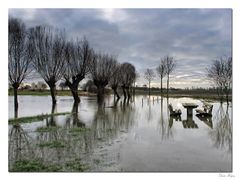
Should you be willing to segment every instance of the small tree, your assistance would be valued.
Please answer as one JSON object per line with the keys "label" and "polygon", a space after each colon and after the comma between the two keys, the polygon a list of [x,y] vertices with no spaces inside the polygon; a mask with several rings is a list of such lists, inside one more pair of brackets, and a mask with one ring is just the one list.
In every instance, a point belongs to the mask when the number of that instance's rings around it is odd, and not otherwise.
{"label": "small tree", "polygon": [[15,117],[17,117],[18,104],[17,91],[20,85],[24,79],[28,76],[31,71],[30,66],[30,55],[28,49],[28,41],[27,34],[25,26],[25,24],[18,19],[14,18],[9,18],[8,25],[8,34],[9,32],[8,39],[8,70],[9,82],[13,88],[14,92],[14,105]]}
{"label": "small tree", "polygon": [[157,73],[160,78],[161,82],[160,86],[161,84],[161,96],[163,94],[162,85],[163,78],[166,76],[166,65],[164,59],[161,59],[160,65],[156,68]]}
{"label": "small tree", "polygon": [[170,74],[172,73],[176,66],[176,62],[174,61],[173,57],[169,56],[165,56],[163,60],[166,68],[167,82],[167,98],[169,94],[169,88]]}
{"label": "small tree", "polygon": [[65,49],[65,39],[63,33],[59,31],[58,30],[54,31],[50,28],[42,26],[38,26],[30,29],[30,39],[32,51],[33,56],[32,57],[33,65],[36,70],[42,77],[49,87],[50,89],[53,104],[56,104],[56,82],[61,79],[65,71],[64,51]]}
{"label": "small tree", "polygon": [[130,88],[135,81],[136,79],[136,72],[135,68],[132,64],[128,63],[123,63],[120,68],[120,79],[122,90],[123,90],[124,98],[125,100],[128,96],[128,100],[130,100],[131,97]]}
{"label": "small tree", "polygon": [[149,97],[150,95],[150,86],[151,82],[155,77],[154,71],[151,69],[146,69],[145,73],[144,74],[144,78],[148,81],[149,87]]}
{"label": "small tree", "polygon": [[231,91],[232,85],[232,57],[229,57],[223,56],[216,60],[215,60],[209,68],[207,68],[207,77],[214,83],[217,88],[221,103],[223,101],[222,96],[226,95],[227,103],[229,102],[229,95]]}

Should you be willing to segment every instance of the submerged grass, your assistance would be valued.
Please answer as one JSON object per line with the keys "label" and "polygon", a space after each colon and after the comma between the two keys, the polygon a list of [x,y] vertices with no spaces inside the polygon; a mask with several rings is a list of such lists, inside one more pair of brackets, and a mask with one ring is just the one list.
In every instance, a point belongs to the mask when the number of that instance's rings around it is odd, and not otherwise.
{"label": "submerged grass", "polygon": [[83,172],[89,169],[89,167],[88,167],[84,164],[81,163],[80,160],[76,159],[74,161],[66,162],[65,165],[66,169],[72,171]]}
{"label": "submerged grass", "polygon": [[44,165],[42,161],[37,159],[32,159],[34,160],[20,160],[15,162],[13,166],[8,170],[11,172],[57,172],[62,170],[61,166],[52,164],[53,165]]}
{"label": "submerged grass", "polygon": [[90,131],[90,129],[88,128],[82,127],[78,127],[76,128],[71,128],[69,131],[69,133],[78,134],[78,133],[82,133]]}
{"label": "submerged grass", "polygon": [[65,144],[63,142],[55,140],[56,141],[51,141],[38,144],[36,145],[39,147],[44,148],[42,147],[55,148],[64,148],[65,146]]}
{"label": "submerged grass", "polygon": [[36,132],[44,133],[45,132],[51,132],[56,131],[60,128],[55,126],[54,127],[50,126],[51,127],[41,127],[37,128]]}
{"label": "submerged grass", "polygon": [[33,122],[42,121],[47,118],[49,117],[63,115],[72,114],[69,112],[61,112],[61,113],[45,114],[34,116],[30,116],[17,118],[13,118],[9,119],[8,123],[11,124],[25,123],[29,123]]}

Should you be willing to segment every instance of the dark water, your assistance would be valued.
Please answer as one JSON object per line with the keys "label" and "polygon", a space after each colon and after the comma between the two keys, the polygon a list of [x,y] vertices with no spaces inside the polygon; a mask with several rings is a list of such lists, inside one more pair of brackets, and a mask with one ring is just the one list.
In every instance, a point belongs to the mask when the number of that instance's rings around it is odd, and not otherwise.
{"label": "dark water", "polygon": [[[181,104],[188,102],[192,102],[202,106],[202,101],[189,98],[176,98],[162,99],[152,96],[150,102],[146,96],[137,96],[133,102],[124,103],[121,99],[115,108],[112,107],[114,103],[113,97],[107,97],[105,100],[105,108],[98,107],[95,97],[82,97],[78,109],[78,113],[51,117],[38,122],[24,123],[17,125],[9,125],[9,170],[11,171],[18,161],[38,159],[44,166],[57,166],[58,171],[143,171],[175,172],[177,171],[192,172],[210,171],[213,172],[230,172],[232,169],[232,111],[231,106],[227,107],[226,104],[221,105],[217,102],[210,102],[213,106],[213,117],[206,119],[199,119],[195,114],[195,110],[191,120],[187,119],[186,111]],[[19,109],[19,116],[28,116],[52,112],[51,101],[50,97],[42,96],[20,96]],[[57,106],[55,112],[77,111],[73,105],[72,97],[59,97]],[[167,104],[170,103],[176,108],[180,108],[182,111],[181,119],[170,118],[168,114]],[[13,117],[13,106],[12,97],[9,97],[9,117]],[[42,129],[47,127],[49,131],[39,131]]]}

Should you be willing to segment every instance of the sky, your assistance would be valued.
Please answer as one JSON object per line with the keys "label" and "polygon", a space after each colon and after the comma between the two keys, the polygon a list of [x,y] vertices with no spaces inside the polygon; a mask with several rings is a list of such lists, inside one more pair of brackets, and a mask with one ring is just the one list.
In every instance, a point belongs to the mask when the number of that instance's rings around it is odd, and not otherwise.
{"label": "sky", "polygon": [[[83,38],[85,35],[93,48],[98,52],[104,52],[116,55],[120,63],[127,62],[132,63],[140,76],[137,81],[137,85],[141,86],[148,83],[143,77],[144,71],[148,68],[155,70],[160,63],[161,58],[167,55],[173,56],[176,63],[176,67],[170,78],[170,87],[179,88],[204,87],[211,87],[212,83],[207,80],[206,75],[206,68],[210,67],[213,61],[224,55],[228,56],[232,56],[232,13],[231,9],[9,9],[9,16],[22,19],[28,27],[39,25],[46,25],[65,30],[68,39]],[[152,83],[152,86],[158,87],[160,80],[157,75]],[[166,79],[164,79],[164,86],[166,86]]]}

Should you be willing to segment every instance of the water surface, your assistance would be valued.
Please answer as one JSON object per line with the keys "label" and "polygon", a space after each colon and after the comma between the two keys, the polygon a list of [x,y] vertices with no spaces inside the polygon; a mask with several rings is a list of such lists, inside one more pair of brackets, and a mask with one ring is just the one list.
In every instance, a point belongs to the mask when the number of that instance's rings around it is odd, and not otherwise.
{"label": "water surface", "polygon": [[[78,108],[74,107],[72,97],[58,97],[58,102],[56,108],[52,109],[50,96],[19,96],[19,117],[24,116],[30,116],[44,113],[59,112],[73,112],[72,114],[50,117],[42,121],[30,123],[24,123],[17,125],[9,125],[9,169],[11,170],[14,166],[15,162],[22,160],[37,159],[45,165],[54,165],[58,167],[58,171],[78,171],[83,170],[79,167],[83,167],[84,171],[143,171],[174,172],[230,172],[232,169],[232,123],[231,106],[227,107],[225,103],[221,105],[217,102],[210,102],[213,106],[213,116],[210,118],[200,119],[196,116],[194,111],[192,119],[187,118],[186,109],[183,108],[182,103],[190,102],[198,104],[201,108],[203,101],[189,98],[171,98],[167,99],[154,96],[149,100],[147,96],[136,96],[133,101],[128,103],[120,100],[114,108],[114,100],[112,96],[106,97],[105,102],[105,107],[98,107],[95,97],[81,97],[81,102]],[[181,119],[177,118],[171,118],[168,114],[167,106],[170,102],[174,108],[180,108],[182,111]],[[9,118],[13,118],[13,98],[9,96]],[[39,131],[39,128],[44,128],[46,127],[52,127],[51,131]]]}

